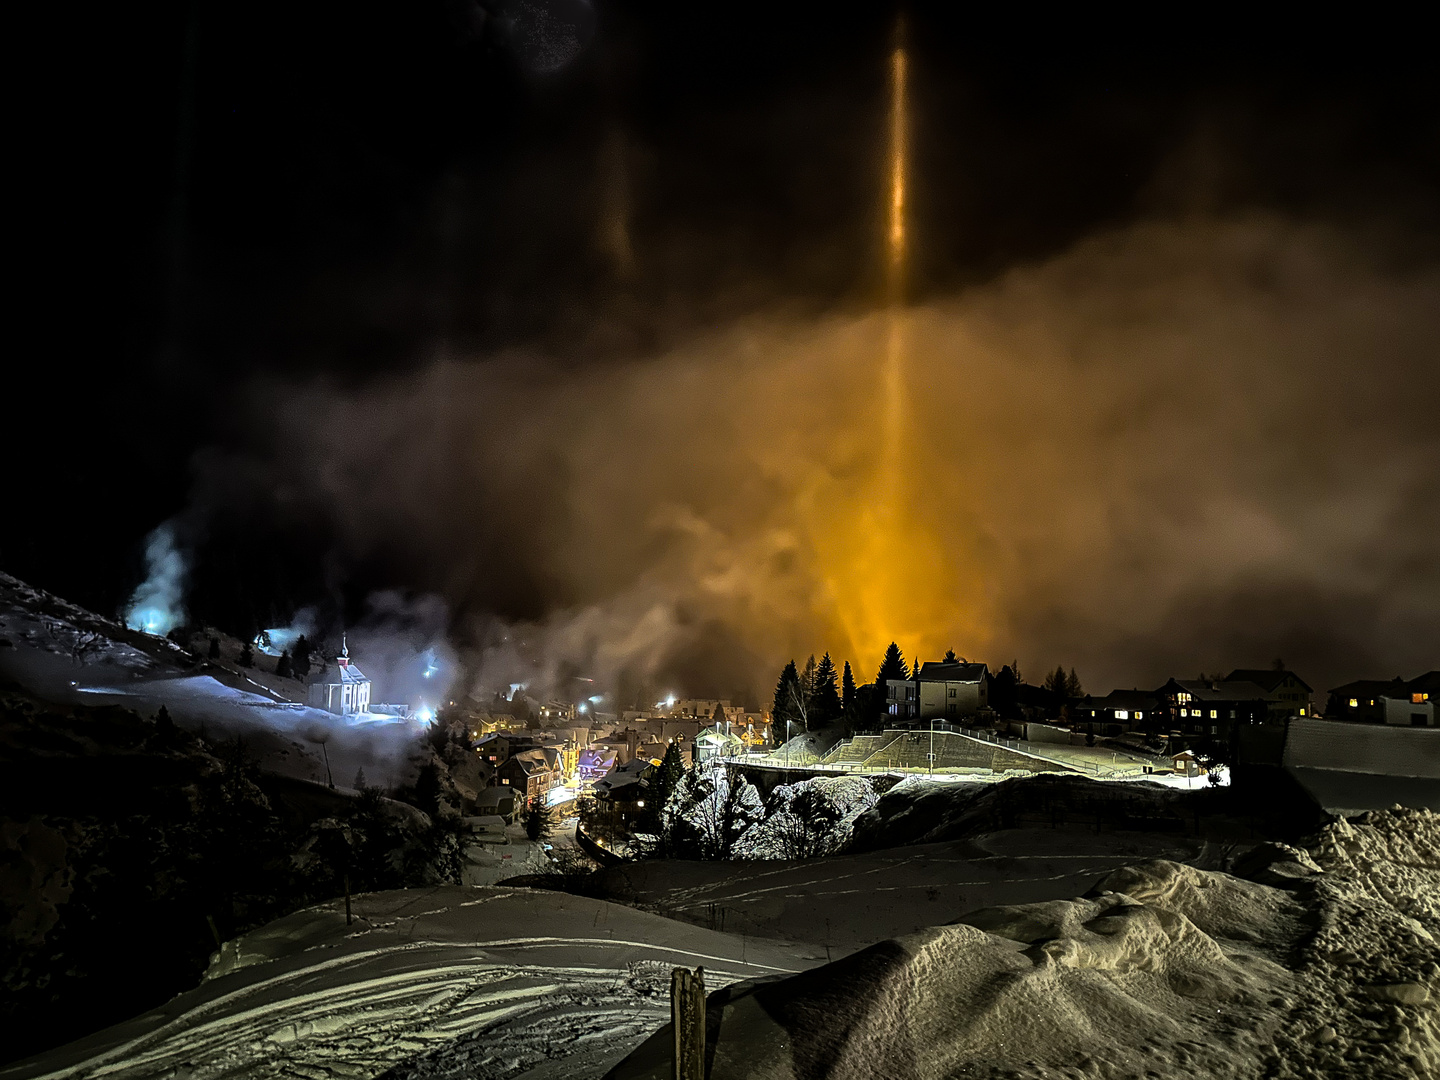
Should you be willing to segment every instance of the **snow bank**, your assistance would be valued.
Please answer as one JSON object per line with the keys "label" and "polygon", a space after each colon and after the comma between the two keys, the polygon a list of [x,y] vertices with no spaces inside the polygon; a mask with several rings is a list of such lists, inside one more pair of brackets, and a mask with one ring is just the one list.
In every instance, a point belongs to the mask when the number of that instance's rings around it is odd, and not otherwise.
{"label": "snow bank", "polygon": [[[1191,1077],[1416,1077],[1440,1075],[1440,815],[1397,809],[1330,826],[1306,846],[1265,845],[1241,865],[1258,881],[1158,860],[1115,871],[1084,897],[976,911],[956,923],[897,938],[793,978],[712,995],[706,1021],[715,1041],[711,1079],[829,1077],[926,1080],[962,1076]],[[671,1034],[665,1028],[608,1075],[620,1080],[668,1077]]]}

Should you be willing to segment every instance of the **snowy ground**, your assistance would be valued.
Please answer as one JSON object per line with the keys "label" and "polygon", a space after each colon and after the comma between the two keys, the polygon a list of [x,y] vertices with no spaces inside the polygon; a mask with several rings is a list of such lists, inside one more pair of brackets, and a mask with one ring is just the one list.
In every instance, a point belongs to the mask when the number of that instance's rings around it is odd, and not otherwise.
{"label": "snowy ground", "polygon": [[605,894],[669,916],[716,929],[821,945],[835,958],[873,943],[947,921],[978,907],[1023,903],[1082,893],[1108,873],[1141,859],[1164,858],[1187,862],[1217,859],[1219,853],[1198,840],[1150,833],[1107,833],[1098,838],[1084,829],[1014,829],[961,843],[924,844],[860,854],[794,861],[748,862],[699,862],[660,860],[622,865],[605,871],[599,880]]}
{"label": "snowy ground", "polygon": [[149,716],[163,705],[178,724],[227,737],[244,736],[249,751],[268,772],[324,783],[331,775],[337,785],[347,786],[362,766],[372,784],[387,786],[403,779],[399,774],[424,729],[418,724],[392,717],[342,718],[289,700],[279,680],[226,663],[199,660],[166,639],[135,631],[0,573],[0,676],[50,701],[66,704],[118,704]]}
{"label": "snowy ground", "polygon": [[[1175,1080],[1196,1076],[1410,1080],[1440,1076],[1440,815],[1398,810],[1332,825],[1301,849],[1267,844],[1236,864],[1250,879],[1157,860],[1116,871],[1083,897],[974,911],[956,922],[890,940],[800,976],[713,995],[707,1006],[709,1080],[782,1080],[829,1077],[857,1080],[950,1080],[1005,1077]],[[607,1076],[612,1080],[667,1080],[674,1036],[668,1025]]]}
{"label": "snowy ground", "polygon": [[389,1070],[392,1077],[545,1078],[598,1076],[669,1017],[669,973],[674,966],[704,966],[710,986],[800,971],[824,962],[824,951],[716,933],[602,901],[524,889],[447,887],[364,895],[354,899],[355,924],[347,928],[341,902],[299,912],[227,944],[202,985],[155,1012],[0,1072],[0,1077],[221,1078],[377,1076]]}

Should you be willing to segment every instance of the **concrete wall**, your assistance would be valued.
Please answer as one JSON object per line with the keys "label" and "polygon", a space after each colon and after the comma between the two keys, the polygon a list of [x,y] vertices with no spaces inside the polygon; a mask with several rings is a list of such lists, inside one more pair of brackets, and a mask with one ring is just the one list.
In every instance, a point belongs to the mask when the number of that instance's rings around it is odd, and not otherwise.
{"label": "concrete wall", "polygon": [[1071,741],[1071,734],[1068,729],[1036,722],[1027,722],[1025,726],[1025,737],[1027,741],[1038,743],[1052,743],[1070,745]]}
{"label": "concrete wall", "polygon": [[1284,754],[1284,764],[1293,767],[1310,767],[1383,775],[1440,778],[1440,728],[1393,727],[1304,718],[1290,721]]}
{"label": "concrete wall", "polygon": [[1384,708],[1384,720],[1387,725],[1414,727],[1435,727],[1433,703],[1428,701],[1417,704],[1413,703],[1408,699],[1385,697],[1382,700]]}

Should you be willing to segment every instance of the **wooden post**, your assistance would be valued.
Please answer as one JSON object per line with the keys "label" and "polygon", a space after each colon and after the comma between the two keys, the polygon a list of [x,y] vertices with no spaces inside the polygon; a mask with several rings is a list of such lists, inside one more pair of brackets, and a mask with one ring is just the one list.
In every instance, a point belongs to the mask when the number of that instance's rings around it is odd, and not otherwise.
{"label": "wooden post", "polygon": [[683,968],[675,968],[672,973],[672,1024],[674,1032],[674,1057],[673,1080],[705,1080],[705,1051],[706,1045],[705,1012],[706,996],[702,966],[693,972]]}

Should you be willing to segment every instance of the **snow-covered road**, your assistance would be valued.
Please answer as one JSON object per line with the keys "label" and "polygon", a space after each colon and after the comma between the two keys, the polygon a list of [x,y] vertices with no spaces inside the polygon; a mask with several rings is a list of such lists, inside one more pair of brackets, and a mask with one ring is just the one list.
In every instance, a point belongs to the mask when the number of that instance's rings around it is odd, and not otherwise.
{"label": "snow-covered road", "polygon": [[674,966],[704,966],[711,988],[744,979],[801,971],[825,962],[825,950],[718,933],[609,903],[540,890],[445,887],[364,895],[354,899],[355,923],[347,928],[341,903],[301,911],[227,944],[203,985],[144,1016],[0,1072],[3,1078],[127,1078],[406,1077],[529,1078],[598,1076],[669,1019],[669,973]]}

